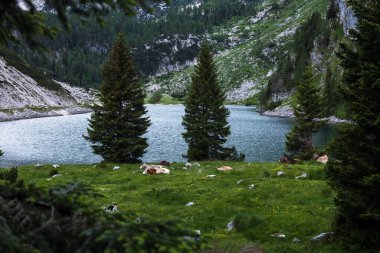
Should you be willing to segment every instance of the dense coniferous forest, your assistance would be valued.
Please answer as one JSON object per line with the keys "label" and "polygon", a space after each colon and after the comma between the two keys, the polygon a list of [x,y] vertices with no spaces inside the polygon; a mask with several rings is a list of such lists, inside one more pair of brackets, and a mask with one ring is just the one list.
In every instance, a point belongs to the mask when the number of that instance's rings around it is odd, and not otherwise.
{"label": "dense coniferous forest", "polygon": [[[249,0],[243,5],[237,0],[230,1],[226,0],[210,0],[202,1],[202,7],[198,9],[198,3],[190,0],[179,0],[171,2],[170,7],[162,4],[156,7],[156,13],[152,15],[141,11],[134,17],[126,17],[122,11],[112,11],[104,20],[104,25],[100,26],[97,22],[89,20],[83,21],[80,16],[71,15],[69,21],[70,32],[60,31],[54,40],[44,39],[41,43],[48,48],[48,52],[34,51],[22,46],[13,46],[13,50],[30,62],[49,73],[56,79],[81,87],[98,87],[100,82],[99,67],[105,60],[113,39],[118,32],[123,31],[127,33],[127,40],[133,49],[133,54],[136,61],[138,71],[144,76],[156,74],[157,68],[163,57],[162,51],[169,55],[171,49],[155,41],[161,40],[178,36],[183,41],[188,40],[188,35],[201,36],[207,31],[211,31],[216,26],[222,24],[235,17],[255,15],[256,7],[263,0]],[[197,56],[198,44],[178,52],[175,56],[175,60],[182,62],[193,59]],[[59,26],[59,20],[52,14],[46,14],[48,24]]]}

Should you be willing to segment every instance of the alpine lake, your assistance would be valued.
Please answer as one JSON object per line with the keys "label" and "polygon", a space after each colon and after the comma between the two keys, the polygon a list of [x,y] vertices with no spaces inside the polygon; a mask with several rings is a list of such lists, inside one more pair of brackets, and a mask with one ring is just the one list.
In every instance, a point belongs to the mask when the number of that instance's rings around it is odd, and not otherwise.
{"label": "alpine lake", "polygon": [[[102,158],[93,154],[90,144],[83,137],[87,132],[89,114],[76,115],[20,120],[0,123],[0,146],[4,153],[0,160],[0,167],[9,167],[30,164],[90,164],[100,162]],[[238,151],[245,154],[245,162],[267,162],[278,161],[285,150],[285,135],[292,129],[293,120],[289,119],[261,116],[253,107],[232,105],[227,107],[231,113],[228,119],[231,129],[231,134],[226,142],[226,146],[235,146]],[[187,161],[182,155],[186,154],[187,146],[182,137],[184,130],[181,124],[184,111],[184,105],[147,105],[148,114],[152,123],[146,135],[148,139],[149,147],[142,160],[146,162],[155,162],[163,160],[180,162]],[[334,126],[327,123],[314,137],[314,145],[326,145],[331,139],[334,133]]]}

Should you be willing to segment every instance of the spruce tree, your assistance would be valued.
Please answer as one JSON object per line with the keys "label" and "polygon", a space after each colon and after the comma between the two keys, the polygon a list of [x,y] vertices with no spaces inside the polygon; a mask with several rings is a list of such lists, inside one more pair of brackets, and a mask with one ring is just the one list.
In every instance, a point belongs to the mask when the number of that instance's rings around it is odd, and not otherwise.
{"label": "spruce tree", "polygon": [[103,157],[105,161],[134,163],[139,162],[145,151],[148,146],[147,139],[141,136],[145,134],[150,123],[149,119],[145,117],[146,111],[144,104],[144,100],[145,96],[142,85],[138,83],[137,74],[133,65],[131,54],[123,34],[119,33],[111,49],[109,59],[102,67],[102,82],[100,88],[100,102],[93,107],[94,111],[89,121],[88,136],[84,137],[91,142],[94,153]]}
{"label": "spruce tree", "polygon": [[336,86],[336,82],[335,78],[336,78],[333,74],[331,67],[329,66],[326,71],[325,82],[322,93],[323,93],[323,100],[325,109],[324,116],[330,116],[333,114],[334,110],[336,107],[338,96],[337,97]]}
{"label": "spruce tree", "polygon": [[224,147],[222,146],[226,141],[230,133],[230,127],[227,121],[229,115],[229,111],[224,105],[226,97],[218,82],[216,67],[213,60],[213,57],[208,44],[205,41],[202,45],[197,59],[198,63],[192,76],[192,83],[188,89],[188,93],[184,101],[185,107],[185,113],[182,123],[186,131],[183,136],[188,145],[187,158],[190,160],[215,160],[244,159],[243,155],[237,155],[235,148]]}
{"label": "spruce tree", "polygon": [[328,20],[335,20],[338,16],[339,8],[337,3],[336,0],[329,0],[329,6],[327,11],[326,16]]}
{"label": "spruce tree", "polygon": [[323,115],[323,109],[320,94],[320,90],[317,83],[314,81],[314,77],[311,65],[309,65],[303,73],[302,80],[298,83],[295,98],[295,103],[293,107],[295,118],[295,124],[291,131],[286,135],[286,150],[293,155],[306,159],[310,159],[313,151],[312,133],[318,130],[324,123],[323,121],[315,121]]}
{"label": "spruce tree", "polygon": [[353,244],[357,244],[377,250],[380,248],[380,98],[380,0],[351,0],[349,2],[358,20],[357,28],[351,32],[354,48],[342,44],[338,55],[342,60],[341,64],[344,69],[343,84],[343,96],[347,104],[350,124],[346,124],[339,129],[338,135],[329,150],[331,157],[327,167],[328,176],[330,183],[337,193],[335,201],[337,208],[337,213],[335,223],[335,231],[340,240],[345,240]]}

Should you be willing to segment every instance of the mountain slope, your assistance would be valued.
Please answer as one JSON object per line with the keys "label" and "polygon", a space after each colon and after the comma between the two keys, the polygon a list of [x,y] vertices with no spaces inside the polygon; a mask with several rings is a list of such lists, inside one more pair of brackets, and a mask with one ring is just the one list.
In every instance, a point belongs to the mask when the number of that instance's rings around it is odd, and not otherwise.
{"label": "mountain slope", "polygon": [[58,82],[51,80],[48,76],[23,62],[22,60],[1,48],[0,53],[0,109],[13,109],[29,107],[69,107],[76,106],[83,103],[88,103],[92,101],[92,95],[91,95],[83,89],[70,87],[68,84]]}
{"label": "mountain slope", "polygon": [[[181,69],[191,64],[196,56],[198,47],[206,31],[212,31],[214,27],[225,23],[232,19],[238,19],[255,14],[257,5],[265,0],[177,0],[171,2],[169,6],[163,5],[153,5],[157,12],[153,15],[141,12],[135,17],[126,17],[121,11],[112,11],[105,19],[105,26],[100,26],[93,20],[83,23],[81,17],[70,15],[70,32],[60,31],[54,40],[44,39],[43,43],[51,52],[35,52],[16,45],[12,48],[29,62],[33,62],[38,67],[44,69],[56,79],[82,87],[98,87],[100,83],[100,66],[107,59],[108,51],[118,31],[126,31],[127,39],[132,49],[137,67],[142,77],[165,74],[173,70]],[[48,24],[59,26],[59,22],[53,14],[45,12]]]}
{"label": "mountain slope", "polygon": [[[349,29],[354,28],[356,20],[350,8],[348,8],[345,0],[337,0],[335,3],[337,7],[337,16],[335,20],[326,20],[326,14],[329,4],[328,0],[288,0],[284,1],[266,1],[258,6],[258,12],[254,16],[233,21],[214,30],[205,36],[213,43],[216,52],[215,56],[220,75],[220,81],[227,92],[227,96],[230,101],[242,101],[248,99],[257,104],[261,103],[264,108],[271,109],[282,104],[290,104],[297,76],[301,73],[306,61],[310,60],[313,64],[322,87],[326,86],[326,72],[333,72],[327,75],[334,77],[334,89],[339,85],[341,72],[335,52],[339,43],[345,40]],[[168,75],[152,78],[147,85],[149,90],[157,90],[160,86],[162,91],[175,96],[185,93],[186,87],[190,82],[190,76],[192,72],[192,67]],[[316,24],[310,24],[311,28],[307,26],[314,13],[320,13],[321,18],[315,15]],[[302,49],[301,44],[305,44],[306,50]],[[286,81],[292,82],[287,86]],[[298,58],[304,58],[301,62]]]}

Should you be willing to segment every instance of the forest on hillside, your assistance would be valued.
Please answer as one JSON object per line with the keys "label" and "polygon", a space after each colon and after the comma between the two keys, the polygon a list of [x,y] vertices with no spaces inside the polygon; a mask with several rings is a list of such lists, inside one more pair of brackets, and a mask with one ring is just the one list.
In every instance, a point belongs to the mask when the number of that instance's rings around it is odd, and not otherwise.
{"label": "forest on hillside", "polygon": [[[84,21],[80,16],[71,15],[69,22],[70,31],[61,30],[53,40],[46,38],[41,41],[49,51],[36,51],[24,46],[16,45],[10,47],[28,62],[32,62],[37,67],[45,71],[54,78],[78,86],[88,88],[98,88],[100,81],[99,68],[106,59],[108,51],[117,32],[126,31],[128,44],[133,48],[133,53],[139,73],[144,77],[156,74],[158,66],[165,56],[174,53],[175,61],[184,62],[195,58],[202,37],[205,32],[234,18],[253,15],[257,12],[256,7],[263,0],[248,0],[243,4],[238,0],[207,0],[203,1],[183,0],[171,1],[170,6],[162,5],[157,5],[155,14],[140,12],[134,17],[127,17],[120,11],[115,10],[105,17],[103,26],[91,20]],[[158,42],[168,40],[176,40],[182,43],[187,43],[191,44],[176,52],[172,52],[172,45],[169,46]],[[47,24],[59,27],[59,22],[56,16],[50,13],[45,13]]]}

